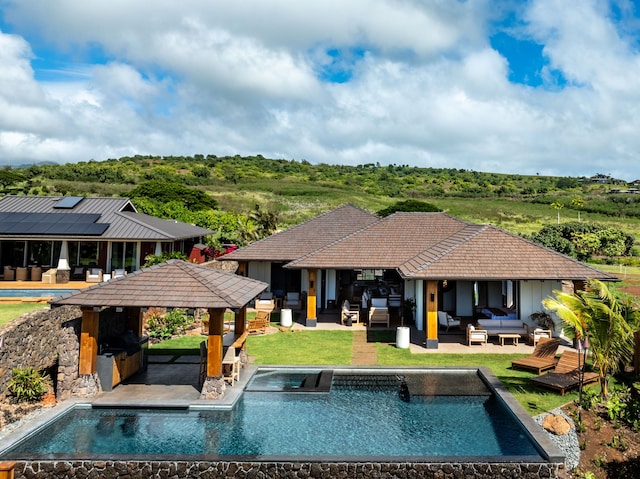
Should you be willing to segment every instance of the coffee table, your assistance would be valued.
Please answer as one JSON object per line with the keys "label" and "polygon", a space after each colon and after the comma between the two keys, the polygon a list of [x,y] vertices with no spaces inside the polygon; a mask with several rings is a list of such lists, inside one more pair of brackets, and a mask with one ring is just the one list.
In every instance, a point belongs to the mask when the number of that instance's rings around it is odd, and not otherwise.
{"label": "coffee table", "polygon": [[504,344],[505,339],[512,339],[512,341],[513,345],[517,346],[520,336],[520,334],[510,333],[501,333],[497,335],[500,341],[502,347]]}

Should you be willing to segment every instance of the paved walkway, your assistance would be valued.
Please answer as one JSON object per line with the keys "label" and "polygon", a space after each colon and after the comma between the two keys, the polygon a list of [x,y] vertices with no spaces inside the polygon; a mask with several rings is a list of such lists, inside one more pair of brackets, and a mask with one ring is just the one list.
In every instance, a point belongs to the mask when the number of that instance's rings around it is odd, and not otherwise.
{"label": "paved walkway", "polygon": [[353,348],[352,365],[377,365],[378,361],[376,343],[367,341],[367,330],[358,330],[354,331],[353,344]]}

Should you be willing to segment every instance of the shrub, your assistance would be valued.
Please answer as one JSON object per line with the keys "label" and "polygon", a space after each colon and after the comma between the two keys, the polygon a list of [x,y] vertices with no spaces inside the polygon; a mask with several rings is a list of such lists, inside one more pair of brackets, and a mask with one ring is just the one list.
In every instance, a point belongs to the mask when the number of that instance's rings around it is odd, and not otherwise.
{"label": "shrub", "polygon": [[12,377],[8,385],[9,392],[20,402],[35,402],[40,400],[47,390],[48,376],[40,374],[35,368],[28,367],[26,368],[16,368],[12,370]]}
{"label": "shrub", "polygon": [[157,314],[151,315],[147,320],[147,331],[150,338],[160,340],[165,340],[179,334],[183,334],[190,323],[193,322],[193,316],[187,315],[185,311],[180,309],[176,309],[163,315]]}

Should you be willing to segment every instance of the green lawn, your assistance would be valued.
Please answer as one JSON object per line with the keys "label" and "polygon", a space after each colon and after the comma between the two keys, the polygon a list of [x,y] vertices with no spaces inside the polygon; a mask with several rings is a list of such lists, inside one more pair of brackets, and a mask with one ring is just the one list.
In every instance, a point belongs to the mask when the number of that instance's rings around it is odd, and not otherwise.
{"label": "green lawn", "polygon": [[[378,366],[464,367],[474,367],[485,366],[491,370],[530,414],[535,415],[555,408],[577,399],[577,391],[563,396],[553,392],[548,392],[531,387],[529,379],[535,375],[524,371],[511,370],[510,366],[512,360],[522,357],[522,354],[446,354],[442,353],[412,354],[409,350],[396,348],[392,343],[395,337],[392,332],[376,331],[372,337],[377,343]],[[306,331],[282,332],[261,336],[251,336],[247,338],[247,350],[255,364],[292,365],[332,365],[343,366],[351,364],[353,340],[353,331]],[[193,354],[197,354],[202,336],[187,336],[152,346],[151,350],[152,354],[172,354],[191,349]]]}
{"label": "green lawn", "polygon": [[17,303],[15,304],[0,304],[0,327],[1,327],[17,318],[23,314],[32,311],[39,309],[49,308],[49,304],[35,303]]}

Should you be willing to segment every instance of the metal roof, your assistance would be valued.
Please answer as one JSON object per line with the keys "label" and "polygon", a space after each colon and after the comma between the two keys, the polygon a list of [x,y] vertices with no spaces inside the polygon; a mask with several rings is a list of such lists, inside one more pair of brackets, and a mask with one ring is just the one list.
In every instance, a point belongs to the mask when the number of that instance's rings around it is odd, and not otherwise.
{"label": "metal roof", "polygon": [[[19,196],[6,196],[0,199],[0,213],[11,213],[18,216],[22,214],[28,216],[33,214],[56,215],[67,215],[90,214],[99,215],[97,223],[109,225],[99,237],[101,240],[152,241],[169,241],[199,237],[212,234],[213,231],[173,220],[164,220],[136,212],[135,208],[129,199],[123,198],[87,197],[80,201],[72,202],[75,206],[60,208],[60,204],[64,204],[65,197]],[[32,233],[13,233],[4,229],[4,225],[0,222],[0,239],[41,239],[48,236],[46,232]],[[68,232],[70,233],[54,235],[57,240],[61,238],[75,240],[89,239],[96,241],[96,234],[84,234],[80,232]]]}

